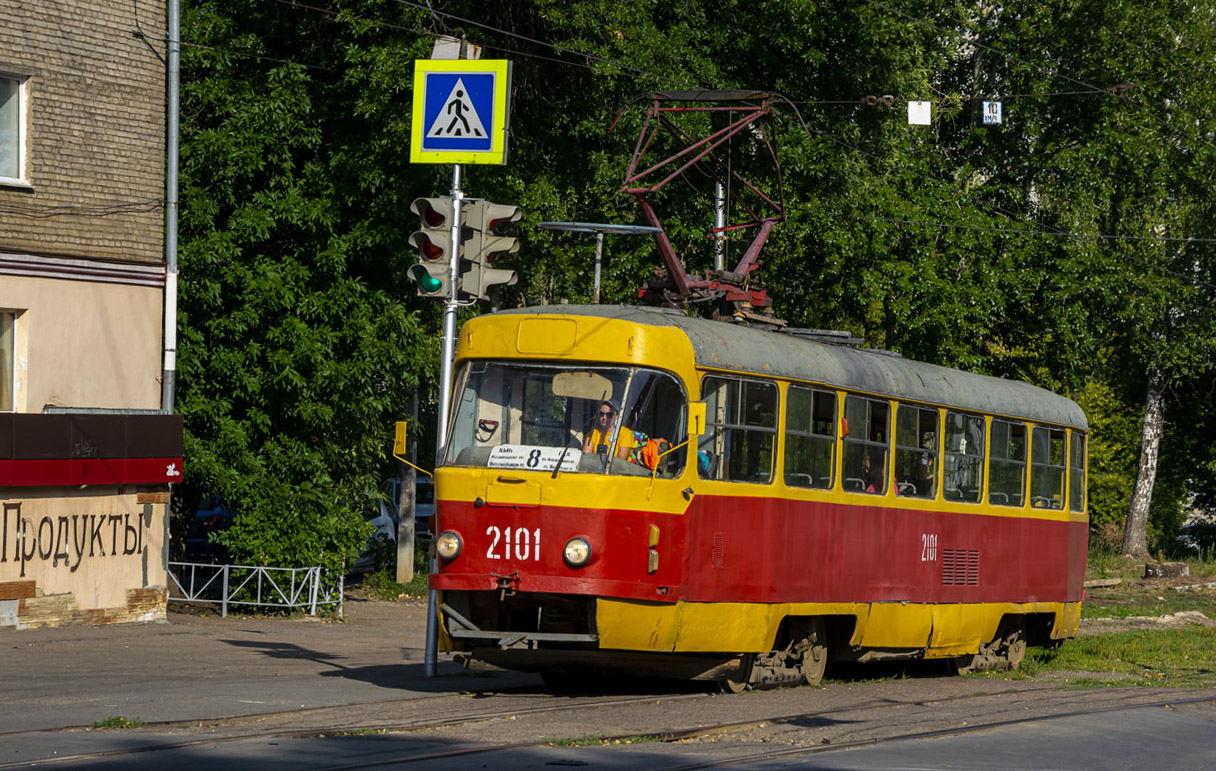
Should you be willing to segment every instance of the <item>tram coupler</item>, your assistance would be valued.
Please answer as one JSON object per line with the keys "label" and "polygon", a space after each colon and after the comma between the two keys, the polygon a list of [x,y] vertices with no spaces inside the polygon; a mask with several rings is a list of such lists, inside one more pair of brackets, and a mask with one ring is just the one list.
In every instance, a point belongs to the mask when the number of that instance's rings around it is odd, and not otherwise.
{"label": "tram coupler", "polygon": [[508,574],[491,573],[491,577],[496,580],[496,587],[500,592],[500,601],[504,599],[508,596],[514,596],[518,588],[519,578],[519,572],[515,571]]}

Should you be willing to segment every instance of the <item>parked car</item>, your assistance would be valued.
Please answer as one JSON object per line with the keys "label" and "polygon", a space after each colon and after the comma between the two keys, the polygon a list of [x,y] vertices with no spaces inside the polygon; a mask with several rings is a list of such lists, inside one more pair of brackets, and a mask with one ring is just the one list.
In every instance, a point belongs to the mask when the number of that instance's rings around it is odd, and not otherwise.
{"label": "parked car", "polygon": [[[400,483],[395,477],[385,481],[382,487],[384,500],[377,501],[375,508],[369,510],[365,518],[374,525],[375,530],[369,537],[366,547],[352,567],[352,572],[367,572],[376,568],[377,550],[377,541],[385,541],[395,545],[397,541],[397,533],[399,518],[398,506]],[[430,521],[434,507],[434,488],[431,480],[421,480],[416,483],[415,492],[415,538],[426,539],[430,537]]]}
{"label": "parked car", "polygon": [[1216,521],[1196,520],[1184,525],[1177,530],[1176,542],[1183,553],[1198,556],[1216,549]]}
{"label": "parked car", "polygon": [[213,541],[212,535],[223,531],[230,527],[236,515],[228,506],[215,497],[208,497],[203,499],[196,511],[185,540],[184,559],[190,562],[222,563],[227,561],[227,551],[224,546]]}
{"label": "parked car", "polygon": [[[418,479],[415,484],[415,509],[414,513],[416,533],[425,538],[429,532],[430,521],[434,508],[434,489],[433,482],[428,479]],[[387,512],[395,523],[398,519],[397,505],[399,500],[400,481],[394,477],[385,481],[382,489],[388,502]]]}
{"label": "parked car", "polygon": [[394,552],[397,539],[397,527],[395,514],[385,502],[379,501],[374,509],[370,509],[364,518],[376,528],[369,536],[363,550],[351,566],[351,572],[368,572],[376,569],[378,559],[385,559],[384,550],[391,548]]}
{"label": "parked car", "polygon": [[434,486],[431,480],[421,480],[416,483],[415,504],[415,513],[416,533],[424,537],[429,536],[431,519],[434,509]]}

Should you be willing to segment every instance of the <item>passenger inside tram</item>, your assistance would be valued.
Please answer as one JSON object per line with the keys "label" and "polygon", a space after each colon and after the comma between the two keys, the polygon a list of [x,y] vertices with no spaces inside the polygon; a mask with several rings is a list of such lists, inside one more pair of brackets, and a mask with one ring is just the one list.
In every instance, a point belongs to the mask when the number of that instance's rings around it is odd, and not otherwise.
{"label": "passenger inside tram", "polygon": [[866,452],[863,463],[863,480],[865,484],[865,492],[879,494],[885,492],[885,478],[882,454],[876,454],[877,460],[873,460],[870,454]]}

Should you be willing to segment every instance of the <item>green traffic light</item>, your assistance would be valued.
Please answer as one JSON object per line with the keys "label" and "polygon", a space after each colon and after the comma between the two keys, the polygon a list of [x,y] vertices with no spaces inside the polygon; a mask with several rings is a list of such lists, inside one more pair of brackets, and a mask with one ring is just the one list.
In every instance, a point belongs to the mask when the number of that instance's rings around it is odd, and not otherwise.
{"label": "green traffic light", "polygon": [[433,293],[439,291],[443,286],[443,282],[434,276],[422,265],[415,265],[409,272],[416,282],[420,290],[425,293]]}

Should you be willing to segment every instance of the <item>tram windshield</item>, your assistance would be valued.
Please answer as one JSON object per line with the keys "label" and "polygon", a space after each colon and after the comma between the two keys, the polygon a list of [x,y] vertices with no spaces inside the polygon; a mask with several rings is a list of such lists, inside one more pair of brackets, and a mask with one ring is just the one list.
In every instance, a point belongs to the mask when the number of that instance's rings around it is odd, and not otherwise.
{"label": "tram windshield", "polygon": [[643,476],[675,477],[682,471],[686,457],[683,447],[672,451],[686,440],[687,397],[678,381],[669,374],[645,368],[552,365],[533,363],[473,361],[465,364],[459,372],[455,416],[445,455],[445,465]]}

